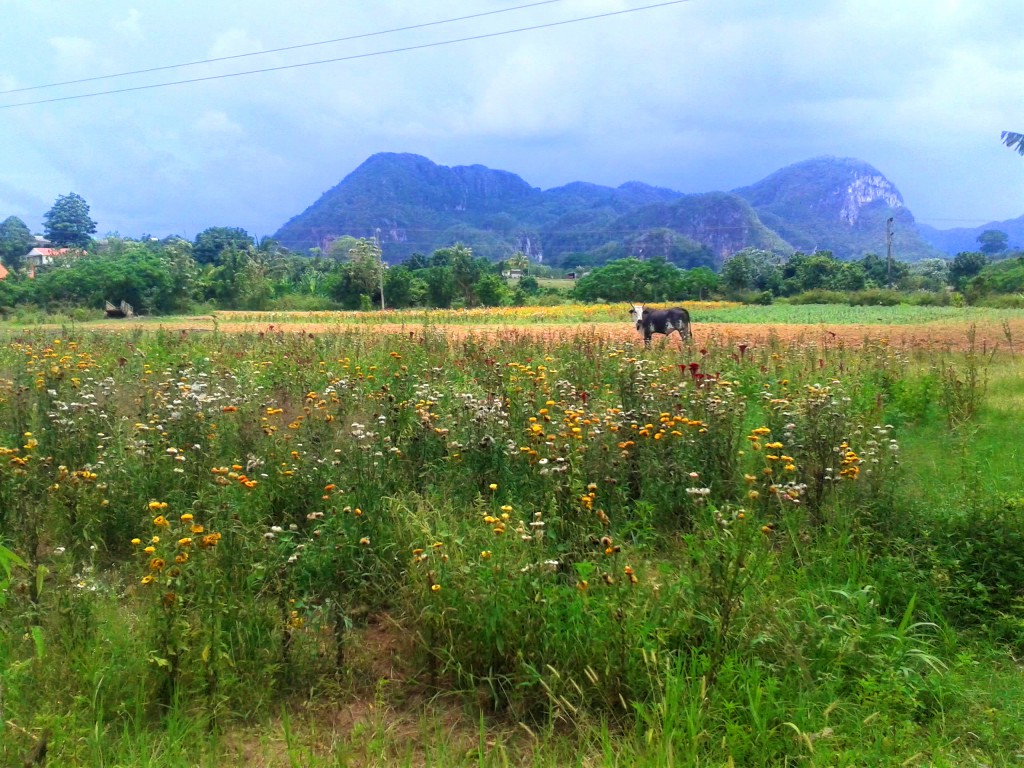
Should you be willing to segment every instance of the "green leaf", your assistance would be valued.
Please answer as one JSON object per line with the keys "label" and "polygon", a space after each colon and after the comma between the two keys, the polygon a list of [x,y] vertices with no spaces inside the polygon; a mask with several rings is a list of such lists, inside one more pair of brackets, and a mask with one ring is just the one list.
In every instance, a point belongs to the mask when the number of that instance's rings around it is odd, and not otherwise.
{"label": "green leaf", "polygon": [[574,567],[578,576],[584,580],[589,580],[595,571],[596,566],[592,563],[583,561],[574,563]]}
{"label": "green leaf", "polygon": [[35,578],[36,590],[36,595],[37,597],[42,594],[43,586],[45,579],[49,572],[49,569],[44,565],[38,565],[36,568]]}
{"label": "green leaf", "polygon": [[37,660],[43,660],[45,649],[45,642],[43,632],[41,627],[33,626],[30,631],[35,648],[35,651]]}
{"label": "green leaf", "polygon": [[0,570],[4,571],[5,575],[9,577],[14,567],[25,567],[25,562],[13,552],[0,544]]}

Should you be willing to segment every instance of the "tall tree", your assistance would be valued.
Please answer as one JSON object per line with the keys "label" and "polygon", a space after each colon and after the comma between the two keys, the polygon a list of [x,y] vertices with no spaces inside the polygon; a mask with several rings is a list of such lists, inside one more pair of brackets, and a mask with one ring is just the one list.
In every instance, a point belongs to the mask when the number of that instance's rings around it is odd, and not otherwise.
{"label": "tall tree", "polygon": [[97,224],[89,216],[90,209],[84,198],[73,192],[58,197],[52,208],[43,217],[45,237],[58,246],[87,247],[91,241],[91,235],[96,232]]}
{"label": "tall tree", "polygon": [[1008,237],[1007,233],[997,230],[988,229],[982,232],[976,239],[979,244],[981,253],[991,256],[1008,250]]}
{"label": "tall tree", "polygon": [[193,247],[193,257],[198,264],[212,264],[218,262],[223,251],[227,248],[232,247],[243,251],[254,245],[254,239],[245,229],[234,227],[210,227],[197,235]]}
{"label": "tall tree", "polygon": [[980,252],[960,252],[954,259],[950,267],[949,274],[950,281],[957,290],[962,290],[970,279],[979,274],[984,267],[989,263],[988,257]]}
{"label": "tall tree", "polygon": [[26,224],[19,218],[11,215],[0,224],[0,260],[3,264],[12,269],[17,269],[22,266],[24,257],[32,248],[33,238]]}

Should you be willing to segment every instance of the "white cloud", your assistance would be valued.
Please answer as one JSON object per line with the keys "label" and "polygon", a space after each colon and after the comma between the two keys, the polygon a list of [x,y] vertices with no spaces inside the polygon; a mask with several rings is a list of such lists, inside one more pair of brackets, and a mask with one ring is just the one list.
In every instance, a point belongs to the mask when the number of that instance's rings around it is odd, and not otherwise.
{"label": "white cloud", "polygon": [[265,48],[259,40],[250,36],[248,32],[239,28],[232,28],[218,35],[208,50],[208,58],[219,58],[261,51]]}
{"label": "white cloud", "polygon": [[75,36],[55,36],[48,39],[49,44],[53,48],[62,64],[72,66],[89,66],[95,63],[97,56],[97,45],[95,41]]}
{"label": "white cloud", "polygon": [[207,110],[193,123],[193,127],[198,133],[209,137],[238,139],[244,135],[244,130],[239,124],[231,120],[222,110]]}
{"label": "white cloud", "polygon": [[116,31],[125,38],[132,41],[137,41],[143,38],[143,31],[141,21],[142,15],[137,8],[130,8],[124,16],[114,21],[113,26]]}

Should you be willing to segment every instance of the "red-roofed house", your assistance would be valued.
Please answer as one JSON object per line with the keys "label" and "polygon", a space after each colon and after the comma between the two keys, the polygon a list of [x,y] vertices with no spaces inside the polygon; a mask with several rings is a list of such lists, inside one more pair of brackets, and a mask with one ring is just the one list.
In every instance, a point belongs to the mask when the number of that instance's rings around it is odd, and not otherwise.
{"label": "red-roofed house", "polygon": [[85,254],[85,252],[77,249],[67,248],[39,247],[35,247],[24,257],[26,266],[30,277],[34,277],[36,268],[53,265],[57,260],[68,258],[74,258]]}
{"label": "red-roofed house", "polygon": [[4,265],[0,262],[0,280],[4,279],[8,276],[9,272]]}

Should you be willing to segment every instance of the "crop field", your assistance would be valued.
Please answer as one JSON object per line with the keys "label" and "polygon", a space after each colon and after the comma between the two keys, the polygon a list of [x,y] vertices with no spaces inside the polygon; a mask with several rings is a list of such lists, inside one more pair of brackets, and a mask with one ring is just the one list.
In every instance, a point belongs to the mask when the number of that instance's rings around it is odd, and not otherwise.
{"label": "crop field", "polygon": [[1024,425],[1024,374],[1017,349],[1024,313],[994,309],[692,306],[696,343],[657,340],[645,350],[622,307],[560,307],[441,313],[223,313],[214,316],[0,328],[0,765],[18,765],[41,754],[61,766],[610,765],[1012,765],[1024,744],[1024,676],[1016,660],[1024,644]]}
{"label": "crop field", "polygon": [[[706,344],[771,343],[775,341],[795,341],[835,347],[877,342],[912,350],[963,350],[968,342],[967,329],[972,327],[974,340],[980,351],[1014,350],[1014,340],[1024,339],[1024,310],[960,307],[803,305],[747,306],[729,302],[687,302],[683,305],[691,312],[696,342]],[[630,347],[640,338],[628,320],[628,305],[572,305],[547,306],[460,310],[406,310],[379,312],[261,312],[223,311],[203,316],[158,317],[86,322],[66,322],[59,326],[82,330],[133,331],[148,330],[248,332],[297,332],[318,334],[362,329],[375,334],[412,334],[441,329],[450,337],[490,338],[528,336],[553,342],[566,336],[593,335]],[[671,342],[680,347],[677,336]]]}

